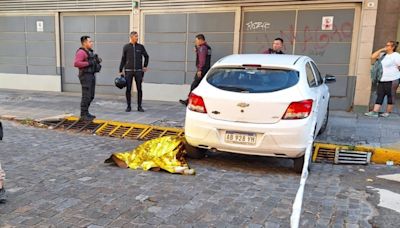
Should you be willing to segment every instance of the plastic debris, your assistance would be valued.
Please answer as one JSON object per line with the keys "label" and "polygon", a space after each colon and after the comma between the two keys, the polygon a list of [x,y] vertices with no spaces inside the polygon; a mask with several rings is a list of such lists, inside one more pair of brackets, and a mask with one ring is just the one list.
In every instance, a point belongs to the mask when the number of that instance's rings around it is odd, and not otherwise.
{"label": "plastic debris", "polygon": [[184,149],[184,138],[180,136],[168,136],[154,139],[145,142],[132,151],[118,153],[114,153],[110,158],[105,161],[107,163],[114,162],[118,167],[125,168],[151,170],[158,171],[158,168],[162,169],[171,173],[176,173],[188,175],[194,175],[195,173],[194,169],[190,169],[184,157],[185,154]]}
{"label": "plastic debris", "polygon": [[386,160],[386,165],[389,166],[393,166],[394,164],[394,162],[390,160],[388,160],[387,162]]}

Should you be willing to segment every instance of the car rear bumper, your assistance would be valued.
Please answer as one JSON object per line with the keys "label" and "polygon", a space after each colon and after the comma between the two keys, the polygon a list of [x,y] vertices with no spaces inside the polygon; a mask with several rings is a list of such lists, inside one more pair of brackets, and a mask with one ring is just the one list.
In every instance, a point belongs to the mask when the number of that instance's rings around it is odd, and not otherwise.
{"label": "car rear bumper", "polygon": [[[300,120],[282,120],[274,124],[260,124],[236,122],[216,120],[211,118],[206,114],[198,113],[187,110],[185,125],[185,137],[188,143],[193,146],[203,148],[236,153],[245,154],[267,156],[286,157],[295,158],[303,155],[307,146],[311,132],[314,128],[311,117]],[[250,145],[234,144],[225,142],[225,137],[226,131],[231,131],[249,133],[256,133],[256,145]]]}

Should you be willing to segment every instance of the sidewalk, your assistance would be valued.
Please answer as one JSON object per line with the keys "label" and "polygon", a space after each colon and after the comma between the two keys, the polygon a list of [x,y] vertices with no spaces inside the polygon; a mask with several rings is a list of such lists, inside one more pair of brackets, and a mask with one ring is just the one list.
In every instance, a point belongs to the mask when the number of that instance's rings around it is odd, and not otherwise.
{"label": "sidewalk", "polygon": [[[347,144],[353,145],[358,144],[399,149],[400,147],[400,116],[395,114],[387,118],[374,118],[366,117],[359,113],[339,112],[335,111],[330,113],[329,123],[326,132],[317,138],[317,141],[328,143]],[[0,90],[0,116],[5,115],[15,116],[21,118],[28,118],[35,119],[69,113],[79,116],[80,98],[80,94],[74,93],[38,92],[9,90]],[[142,123],[166,126],[183,127],[185,115],[185,107],[177,102],[144,101],[143,107],[147,112],[141,113],[135,111],[128,113],[124,112],[126,105],[124,96],[110,96],[100,95],[95,98],[90,111],[100,119],[106,119],[118,121]],[[134,111],[136,108],[133,103]]]}

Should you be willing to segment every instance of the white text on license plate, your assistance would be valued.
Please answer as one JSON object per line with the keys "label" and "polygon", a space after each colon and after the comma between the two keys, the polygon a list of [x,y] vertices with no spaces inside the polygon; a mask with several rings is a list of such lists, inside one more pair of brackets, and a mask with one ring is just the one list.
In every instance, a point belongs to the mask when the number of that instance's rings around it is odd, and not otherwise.
{"label": "white text on license plate", "polygon": [[245,133],[233,132],[227,131],[225,135],[225,142],[230,143],[248,145],[254,145],[256,144],[256,140],[257,138],[255,133]]}

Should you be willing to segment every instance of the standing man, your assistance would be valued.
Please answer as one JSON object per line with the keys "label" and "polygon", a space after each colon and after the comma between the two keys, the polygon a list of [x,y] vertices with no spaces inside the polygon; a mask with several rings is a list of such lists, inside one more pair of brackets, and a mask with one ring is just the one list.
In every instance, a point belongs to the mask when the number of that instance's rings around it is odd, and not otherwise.
{"label": "standing man", "polygon": [[96,82],[95,73],[100,71],[100,61],[97,56],[92,50],[93,42],[89,36],[82,36],[80,39],[82,46],[78,49],[76,53],[74,62],[74,66],[78,68],[79,72],[78,76],[82,87],[81,112],[81,120],[92,120],[97,117],[89,113],[89,107],[94,98],[95,94],[95,90]]}
{"label": "standing man", "polygon": [[[142,99],[143,95],[142,90],[142,85],[144,74],[147,70],[147,68],[149,61],[149,56],[146,51],[144,46],[138,43],[138,33],[134,31],[130,33],[130,43],[124,45],[123,50],[121,61],[119,69],[120,75],[124,75],[127,81],[126,94],[127,107],[125,111],[130,113],[131,109],[131,93],[133,78],[135,79],[137,91],[137,111],[144,112],[144,110],[142,107]],[[144,65],[143,62],[143,57],[144,59]]]}
{"label": "standing man", "polygon": [[[4,203],[6,199],[4,183],[5,176],[5,172],[3,171],[1,167],[1,162],[0,164],[0,203]],[[2,124],[0,121],[0,140],[4,139],[3,138],[3,135]]]}
{"label": "standing man", "polygon": [[262,53],[264,54],[285,54],[282,52],[283,46],[283,39],[278,37],[279,38],[275,38],[273,42],[272,48],[269,48]]}
{"label": "standing man", "polygon": [[[211,67],[211,55],[212,53],[211,48],[207,43],[203,34],[197,34],[195,38],[196,63],[197,70],[195,75],[194,80],[191,85],[190,92],[192,92],[200,83],[202,79]],[[184,100],[180,100],[180,103],[187,106],[188,102],[188,99]]]}

